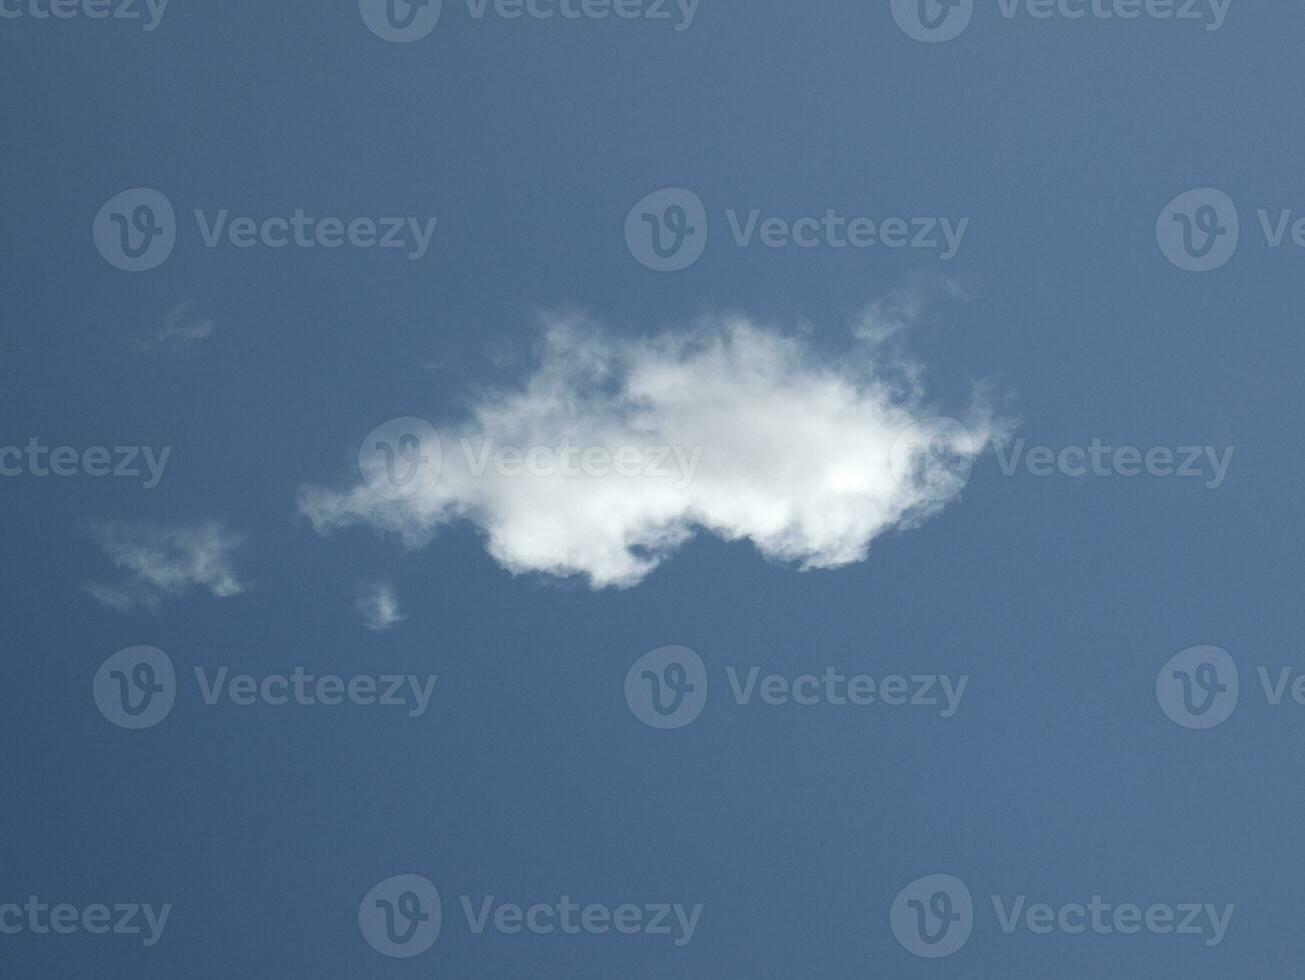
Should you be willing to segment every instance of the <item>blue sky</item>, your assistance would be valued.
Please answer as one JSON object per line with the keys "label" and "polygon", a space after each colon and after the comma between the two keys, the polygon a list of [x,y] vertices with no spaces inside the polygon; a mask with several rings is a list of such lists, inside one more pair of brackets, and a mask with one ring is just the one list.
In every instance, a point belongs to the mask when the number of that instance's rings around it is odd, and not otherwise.
{"label": "blue sky", "polygon": [[[346,0],[303,12],[247,2],[168,4],[159,20],[38,18],[27,0],[5,0],[0,39],[5,105],[1,479],[7,631],[0,961],[6,975],[323,976],[1277,976],[1301,960],[1295,678],[1299,653],[1299,320],[1300,8],[1284,2],[1192,4],[1196,19],[1096,16],[1091,6],[976,1],[924,42],[907,34],[911,4],[705,0],[662,17],[517,17],[445,0],[435,27],[409,44],[385,41]],[[1200,906],[1231,915],[1219,935],[1001,927],[1019,895],[1029,905]],[[519,446],[636,447],[632,475],[473,473],[461,440]],[[916,955],[911,908],[938,909],[936,874],[962,881],[973,901],[969,938],[945,959]],[[431,898],[402,874],[427,879],[442,899],[439,939],[407,959],[377,949],[381,902]],[[110,262],[119,223],[134,235],[141,187],[172,207],[170,252],[145,272]],[[161,650],[176,679],[167,715],[137,731],[111,705],[115,684],[162,678],[164,661],[138,647]],[[85,909],[131,903],[171,908],[160,936],[87,933]],[[638,908],[638,929],[573,935],[558,926],[563,895],[583,906]],[[376,492],[385,464],[432,456],[417,418],[438,431],[441,467],[413,491]],[[552,908],[552,933],[512,932],[512,910],[474,927],[486,900]],[[295,670],[341,678],[340,705],[287,703]],[[79,910],[75,933],[40,934],[22,907],[30,898]],[[699,713],[662,730],[645,670]],[[684,485],[649,470],[661,446],[702,455]],[[657,272],[651,230],[671,240],[684,207],[683,269]],[[873,702],[830,703],[825,676],[874,679]],[[912,453],[942,431],[947,469],[912,482]],[[699,912],[690,938],[649,930],[659,905]],[[41,475],[26,446],[75,449],[68,476]],[[320,244],[293,243],[296,211]]]}

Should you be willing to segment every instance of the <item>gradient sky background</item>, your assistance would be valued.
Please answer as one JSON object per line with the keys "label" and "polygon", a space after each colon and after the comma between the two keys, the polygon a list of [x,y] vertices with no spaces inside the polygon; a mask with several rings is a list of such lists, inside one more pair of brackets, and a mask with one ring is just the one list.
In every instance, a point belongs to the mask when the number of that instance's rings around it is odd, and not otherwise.
{"label": "gradient sky background", "polygon": [[[688,32],[662,23],[474,20],[459,2],[423,42],[387,45],[366,30],[353,4],[174,3],[154,33],[120,21],[0,21],[4,101],[1,444],[174,446],[159,489],[124,480],[3,478],[5,622],[0,901],[174,902],[164,941],[152,950],[121,938],[0,936],[0,973],[17,977],[635,977],[1284,976],[1302,959],[1299,740],[1305,708],[1264,704],[1253,667],[1305,664],[1300,648],[1301,250],[1258,239],[1253,209],[1305,208],[1299,3],[1236,0],[1222,31],[1177,22],[1007,21],[983,0],[967,33],[945,45],[921,45],[897,30],[885,1],[704,0]],[[476,386],[513,377],[542,311],[575,307],[632,336],[730,308],[785,327],[809,320],[816,344],[836,348],[861,309],[923,270],[963,279],[972,299],[931,319],[910,341],[943,404],[962,402],[973,378],[997,383],[1030,443],[1236,446],[1230,479],[1215,491],[1193,480],[1005,477],[989,452],[959,501],[921,528],[878,540],[865,564],[808,574],[766,562],[751,545],[699,537],[633,590],[615,591],[510,574],[487,557],[476,529],[458,525],[415,553],[361,528],[319,538],[295,512],[299,486],[348,482],[361,437],[388,417],[453,417]],[[635,263],[622,240],[626,211],[644,194],[667,185],[693,188],[715,216],[728,207],[782,214],[965,215],[972,220],[960,257],[945,266],[912,250],[735,249],[718,221],[701,262],[665,276]],[[81,590],[113,570],[86,527],[99,520],[170,525],[214,518],[249,536],[239,567],[252,588],[227,600],[196,593],[150,611],[114,612]],[[204,708],[194,694],[191,666],[286,672],[299,663],[317,671],[439,673],[434,706],[420,722],[377,708]],[[786,672],[969,673],[965,705],[948,721],[911,709],[735,707],[722,683],[724,665]],[[190,208],[253,214],[437,215],[441,223],[425,260],[385,252],[201,248]],[[472,936],[457,917],[461,892],[520,901],[703,902],[703,921],[687,949],[656,937]],[[1228,938],[1212,951],[1194,937],[1001,934],[989,895],[1053,901],[1237,903]],[[109,653],[142,642],[167,650],[188,682],[169,720],[144,733],[118,731],[94,710],[90,680]],[[701,719],[679,732],[654,732],[633,718],[620,692],[630,663],[663,644],[687,644],[705,658],[716,690]],[[108,197],[142,184],[165,191],[185,220],[176,253],[158,270],[129,276],[100,259],[88,230]],[[1176,193],[1211,184],[1242,205],[1243,245],[1230,265],[1206,276],[1179,272],[1156,248],[1155,217]],[[980,909],[970,945],[939,963],[914,958],[893,940],[887,909],[904,884],[935,871],[965,879]],[[357,902],[383,877],[425,873],[445,894],[445,935],[414,961],[383,960],[358,935]],[[1206,733],[1179,729],[1155,705],[1155,672],[1180,649],[1224,646],[1242,665],[1243,702],[1229,723]],[[139,351],[134,343],[181,304],[217,326],[189,357]],[[409,618],[390,633],[368,632],[349,606],[357,580],[392,579]]]}

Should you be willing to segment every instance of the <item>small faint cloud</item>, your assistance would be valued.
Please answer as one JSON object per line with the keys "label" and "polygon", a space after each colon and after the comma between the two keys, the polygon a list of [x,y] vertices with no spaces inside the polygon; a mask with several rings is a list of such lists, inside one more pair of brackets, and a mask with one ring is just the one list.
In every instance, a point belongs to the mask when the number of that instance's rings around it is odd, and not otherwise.
{"label": "small faint cloud", "polygon": [[91,529],[102,549],[118,570],[127,576],[114,583],[89,583],[83,588],[106,607],[125,612],[140,606],[157,612],[165,599],[181,597],[194,589],[204,590],[216,597],[223,598],[240,594],[245,588],[235,569],[235,556],[245,542],[243,536],[230,532],[217,522],[211,521],[198,524],[168,527],[111,524],[97,525]]}
{"label": "small faint cloud", "polygon": [[146,608],[153,612],[158,612],[161,607],[161,595],[153,589],[139,583],[128,582],[117,586],[89,583],[84,586],[85,591],[105,606],[120,612],[126,612],[138,607]]}
{"label": "small faint cloud", "polygon": [[356,591],[354,607],[366,628],[375,632],[386,632],[407,618],[401,612],[398,598],[392,585],[384,582],[362,584]]}
{"label": "small faint cloud", "polygon": [[969,291],[961,280],[931,273],[918,273],[910,276],[905,285],[869,305],[852,329],[856,337],[873,345],[883,344],[904,330],[916,325],[931,308],[947,303],[964,304],[970,300]]}
{"label": "small faint cloud", "polygon": [[164,318],[163,322],[148,332],[136,337],[135,344],[137,349],[146,352],[160,351],[177,355],[185,355],[193,352],[197,345],[208,338],[214,333],[216,326],[214,320],[191,316],[189,303],[182,303],[173,308]]}

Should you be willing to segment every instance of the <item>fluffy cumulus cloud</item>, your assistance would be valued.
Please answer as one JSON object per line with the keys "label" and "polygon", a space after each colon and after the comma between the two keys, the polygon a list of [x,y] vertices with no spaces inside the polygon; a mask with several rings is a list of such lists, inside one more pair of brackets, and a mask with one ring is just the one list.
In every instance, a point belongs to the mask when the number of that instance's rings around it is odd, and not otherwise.
{"label": "fluffy cumulus cloud", "polygon": [[366,628],[375,632],[386,632],[407,618],[401,613],[398,597],[392,585],[384,582],[375,582],[359,586],[355,594],[354,608]]}
{"label": "fluffy cumulus cloud", "polygon": [[[921,366],[896,352],[883,308],[872,308],[839,355],[820,355],[806,336],[773,329],[741,316],[720,318],[646,339],[623,338],[579,318],[546,319],[538,360],[518,384],[479,393],[462,420],[433,430],[407,421],[371,437],[359,453],[361,482],[341,490],[312,485],[301,490],[299,508],[320,533],[359,523],[396,534],[412,547],[424,545],[445,524],[465,520],[481,528],[492,556],[510,571],[585,576],[594,588],[635,585],[697,532],[752,544],[766,557],[805,569],[836,567],[862,561],[876,536],[922,522],[954,499],[961,482],[944,491],[919,468],[935,455],[963,471],[1002,428],[977,396],[949,430],[910,434],[915,421],[937,415],[923,391]],[[896,319],[911,314],[900,302],[888,312]]]}
{"label": "fluffy cumulus cloud", "polygon": [[114,583],[88,583],[85,590],[106,606],[121,611],[142,607],[157,611],[165,599],[179,597],[193,590],[203,590],[216,597],[234,596],[245,590],[235,568],[235,556],[244,543],[241,536],[228,531],[216,521],[170,527],[160,527],[114,524],[98,526],[92,529],[103,550],[115,567],[124,574]]}

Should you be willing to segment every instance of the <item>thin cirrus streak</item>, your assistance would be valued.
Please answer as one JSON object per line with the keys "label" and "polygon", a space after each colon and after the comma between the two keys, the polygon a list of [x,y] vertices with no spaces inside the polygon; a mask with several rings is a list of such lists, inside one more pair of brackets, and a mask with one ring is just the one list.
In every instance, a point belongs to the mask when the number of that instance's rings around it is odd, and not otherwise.
{"label": "thin cirrus streak", "polygon": [[[397,534],[408,547],[425,546],[442,525],[465,519],[483,529],[490,554],[511,572],[585,576],[593,588],[634,586],[698,532],[751,543],[766,557],[807,569],[838,567],[862,561],[877,535],[916,525],[945,507],[946,500],[917,494],[894,478],[889,462],[895,439],[916,420],[933,413],[926,406],[920,364],[891,351],[868,322],[883,308],[872,307],[848,353],[836,359],[819,355],[808,340],[761,325],[743,316],[719,318],[645,339],[627,339],[577,317],[546,317],[538,363],[520,385],[482,392],[463,421],[426,438],[414,458],[441,458],[439,474],[421,494],[399,498],[374,492],[377,462],[363,467],[364,482],[344,491],[309,485],[300,491],[299,508],[319,533],[359,523]],[[968,463],[1005,429],[977,393],[965,417],[966,437],[948,447]],[[626,446],[626,472],[584,467],[587,459],[616,460]],[[516,449],[511,469],[498,465],[504,446]]]}
{"label": "thin cirrus streak", "polygon": [[171,309],[160,324],[136,338],[135,345],[138,350],[144,352],[160,351],[178,355],[187,355],[193,353],[197,346],[212,336],[217,326],[213,320],[191,315],[189,303],[181,303]]}

